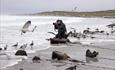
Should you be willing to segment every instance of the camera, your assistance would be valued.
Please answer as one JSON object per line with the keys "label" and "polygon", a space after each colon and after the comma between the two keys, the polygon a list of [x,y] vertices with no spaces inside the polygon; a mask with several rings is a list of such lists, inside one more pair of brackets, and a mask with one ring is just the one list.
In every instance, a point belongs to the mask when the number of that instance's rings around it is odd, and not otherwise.
{"label": "camera", "polygon": [[53,23],[53,25],[56,25],[56,23]]}
{"label": "camera", "polygon": [[58,24],[57,23],[53,23],[55,29],[58,29]]}

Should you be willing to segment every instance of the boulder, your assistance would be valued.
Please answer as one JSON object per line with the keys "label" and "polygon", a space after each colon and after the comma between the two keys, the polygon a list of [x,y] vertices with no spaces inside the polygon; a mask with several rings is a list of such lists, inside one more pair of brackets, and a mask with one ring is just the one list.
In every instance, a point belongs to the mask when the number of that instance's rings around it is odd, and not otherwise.
{"label": "boulder", "polygon": [[93,54],[88,48],[86,52],[86,57],[95,58],[99,53],[95,51],[93,51]]}
{"label": "boulder", "polygon": [[63,60],[68,60],[66,59],[70,58],[67,54],[59,51],[53,51],[52,54],[52,59]]}
{"label": "boulder", "polygon": [[14,54],[17,56],[27,56],[27,54],[25,50],[19,50]]}
{"label": "boulder", "polygon": [[1,48],[0,48],[1,51],[3,49]]}
{"label": "boulder", "polygon": [[41,60],[38,56],[34,56],[32,60],[34,62],[39,62],[39,60]]}

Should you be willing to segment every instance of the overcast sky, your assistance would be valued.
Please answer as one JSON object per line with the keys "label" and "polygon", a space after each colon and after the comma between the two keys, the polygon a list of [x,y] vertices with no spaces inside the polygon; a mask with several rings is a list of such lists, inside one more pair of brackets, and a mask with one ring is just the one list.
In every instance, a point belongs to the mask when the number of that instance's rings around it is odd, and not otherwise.
{"label": "overcast sky", "polygon": [[65,11],[70,11],[76,6],[78,11],[92,11],[107,10],[112,10],[114,9],[115,11],[115,0],[0,0],[1,5],[0,8],[1,6],[0,11],[2,13],[8,14],[25,13],[35,13],[45,11],[56,11],[60,10],[63,11],[67,10]]}

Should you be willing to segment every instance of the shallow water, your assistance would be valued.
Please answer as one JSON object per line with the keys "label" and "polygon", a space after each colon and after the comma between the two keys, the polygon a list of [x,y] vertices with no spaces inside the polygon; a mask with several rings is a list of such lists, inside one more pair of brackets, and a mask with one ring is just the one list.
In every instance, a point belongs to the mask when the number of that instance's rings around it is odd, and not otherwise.
{"label": "shallow water", "polygon": [[[109,32],[111,30],[109,29],[105,26],[112,23],[110,22],[115,20],[114,19],[98,18],[89,18],[73,17],[65,17],[45,16],[13,16],[5,15],[1,15],[0,21],[1,19],[0,29],[1,27],[0,34],[0,47],[4,48],[3,47],[7,44],[8,46],[8,50],[4,52],[6,52],[9,55],[11,59],[9,60],[3,58],[6,58],[6,56],[2,57],[0,54],[0,68],[4,68],[8,66],[11,66],[17,63],[22,58],[16,59],[19,57],[14,57],[14,55],[17,49],[11,46],[18,42],[19,44],[18,48],[22,45],[27,43],[28,45],[26,49],[27,53],[34,53],[38,50],[41,50],[46,49],[50,47],[52,47],[46,39],[50,38],[51,37],[55,35],[49,34],[46,32],[54,32],[52,23],[56,21],[58,19],[62,19],[66,25],[68,30],[68,32],[72,30],[71,28],[73,27],[74,28],[79,32],[89,27],[93,30],[96,30],[94,29],[98,28],[102,30],[105,30]],[[83,43],[81,44],[89,44],[93,43],[94,44],[99,45],[99,43],[108,42],[115,42],[115,35],[110,36],[102,35],[95,35],[99,38],[95,39],[83,39],[77,40],[79,39],[74,39],[74,40],[71,38],[72,41],[79,41]],[[29,29],[31,31],[35,25],[36,27],[37,25],[37,29],[33,32],[27,32],[26,34],[20,35],[21,33],[20,31],[25,22],[29,20],[31,20],[32,24]],[[34,43],[34,47],[32,50],[31,47],[29,45],[33,39]],[[99,47],[104,48],[115,49],[112,45],[112,47],[103,47],[99,46]],[[98,43],[98,44],[95,43],[99,42]]]}

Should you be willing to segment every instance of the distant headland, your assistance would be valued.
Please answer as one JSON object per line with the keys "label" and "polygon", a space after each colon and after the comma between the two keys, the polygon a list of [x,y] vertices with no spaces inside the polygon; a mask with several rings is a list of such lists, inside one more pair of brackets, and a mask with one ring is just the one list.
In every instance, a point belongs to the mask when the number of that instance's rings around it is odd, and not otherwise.
{"label": "distant headland", "polygon": [[40,16],[65,16],[78,17],[102,17],[111,18],[115,18],[115,10],[108,10],[104,11],[98,11],[88,12],[84,12],[70,11],[55,11],[43,12],[31,14],[31,15]]}

